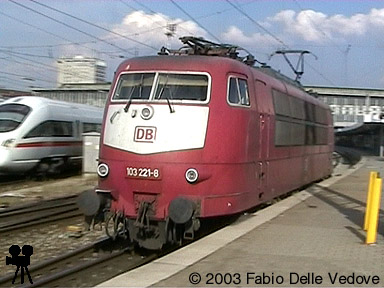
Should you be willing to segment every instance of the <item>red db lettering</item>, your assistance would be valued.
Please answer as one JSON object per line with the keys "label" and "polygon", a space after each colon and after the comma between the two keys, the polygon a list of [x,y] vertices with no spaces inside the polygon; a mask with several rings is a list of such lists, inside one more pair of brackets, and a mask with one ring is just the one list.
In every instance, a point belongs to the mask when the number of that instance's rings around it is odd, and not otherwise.
{"label": "red db lettering", "polygon": [[142,142],[153,143],[156,139],[156,134],[157,128],[155,127],[151,127],[137,126],[135,129],[134,137],[134,141],[137,142]]}

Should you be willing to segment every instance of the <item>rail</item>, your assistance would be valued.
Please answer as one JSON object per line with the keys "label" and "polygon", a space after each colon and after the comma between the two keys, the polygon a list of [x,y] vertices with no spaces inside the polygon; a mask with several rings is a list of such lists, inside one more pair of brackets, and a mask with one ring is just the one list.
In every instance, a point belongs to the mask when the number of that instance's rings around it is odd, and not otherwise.
{"label": "rail", "polygon": [[[34,284],[29,283],[28,278],[24,279],[25,282],[23,287],[31,287],[52,286],[68,287],[89,286],[93,286],[99,283],[117,275],[122,272],[129,271],[135,268],[151,261],[159,256],[155,253],[142,256],[133,252],[133,247],[111,241],[110,238],[105,237],[93,243],[84,246],[60,256],[41,262],[35,265],[31,265],[28,269]],[[100,280],[96,278],[92,279],[86,271],[88,269],[92,269],[92,273],[97,275],[105,272],[103,268],[98,268],[99,265],[104,265],[112,260],[115,261],[108,266],[112,268],[108,275],[104,275]],[[9,287],[15,274],[12,273],[0,278],[0,287]],[[118,270],[116,263],[118,257],[124,258],[119,261],[126,263],[123,271]],[[20,282],[20,278],[16,278],[15,285]]]}
{"label": "rail", "polygon": [[0,210],[0,233],[8,232],[14,230],[61,220],[77,217],[82,215],[76,204],[76,195],[60,198],[25,204],[3,209]]}
{"label": "rail", "polygon": [[341,156],[341,160],[340,158],[339,161],[342,161],[343,164],[347,164],[351,166],[353,166],[357,164],[361,159],[362,154],[358,150],[346,147],[340,146],[335,146],[335,152]]}

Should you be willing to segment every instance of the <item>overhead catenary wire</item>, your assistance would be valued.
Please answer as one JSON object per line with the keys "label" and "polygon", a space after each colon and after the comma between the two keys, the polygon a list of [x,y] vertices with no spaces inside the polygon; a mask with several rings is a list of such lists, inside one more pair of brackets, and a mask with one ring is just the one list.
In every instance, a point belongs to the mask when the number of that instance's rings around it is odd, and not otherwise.
{"label": "overhead catenary wire", "polygon": [[[1,61],[9,62],[13,64],[18,64],[23,66],[21,67],[32,67],[32,69],[28,70],[32,75],[33,73],[33,78],[29,77],[26,77],[35,80],[39,80],[39,78],[39,77],[35,75],[38,75],[42,77],[41,79],[48,79],[47,74],[44,74],[38,71],[42,70],[42,67],[37,66],[37,65],[13,59],[12,60],[8,59],[1,59]],[[52,81],[47,80],[46,82],[48,82],[56,84],[56,80],[52,80]],[[47,69],[43,69],[44,73],[47,73]],[[49,74],[49,76],[52,76],[52,74]]]}
{"label": "overhead catenary wire", "polygon": [[[245,13],[249,16],[248,20],[252,20],[251,19],[255,21],[252,17],[247,14],[248,9],[246,11],[243,7],[246,5],[249,5],[250,2],[245,3],[239,3],[227,0],[227,2],[231,4],[230,7],[223,10],[208,14],[204,16],[198,17],[194,17],[188,13],[188,9],[184,9],[173,0],[170,0],[175,6],[190,18],[203,29],[213,38],[220,42],[222,42],[217,36],[212,33],[199,23],[197,19],[207,18],[213,16],[235,9],[239,12],[239,9]],[[58,10],[56,11],[57,13],[68,14],[67,17],[74,17],[74,19],[78,18],[78,19],[85,21],[84,23],[89,22],[88,24],[90,25],[94,24],[86,20],[80,18],[52,7],[46,4],[41,3],[35,0],[30,0],[30,2],[46,7],[48,9],[53,8],[50,10]],[[97,41],[81,42],[78,43],[72,42],[68,39],[64,40],[70,43],[64,44],[41,45],[37,45],[33,46],[34,47],[49,47],[49,48],[63,45],[70,45],[71,42],[73,44],[78,45],[90,43],[96,43],[100,42],[97,38],[91,37]],[[152,13],[156,13],[147,5],[142,4],[138,1],[134,0],[136,4],[137,4],[148,10]],[[310,68],[314,70],[319,74],[325,79],[329,82],[332,82],[328,79],[326,79],[327,78],[308,64]],[[285,43],[280,38],[275,35],[274,36],[278,39],[282,41],[282,43],[278,42],[279,43],[283,45],[281,46],[288,47],[288,45],[285,46]],[[22,2],[22,4],[15,2],[18,0],[9,0],[9,1],[18,5],[19,4],[24,6],[26,5],[22,5],[26,2]],[[263,30],[264,32],[268,34],[272,37],[273,33],[269,34],[270,33],[265,32],[264,27],[259,23],[256,21],[260,26],[260,29],[264,28]],[[25,55],[23,56],[33,57],[31,52],[30,54],[32,55],[26,55],[30,53],[26,53],[22,54],[21,52],[16,52],[21,54],[18,55]],[[97,50],[92,48],[91,48],[87,47],[85,48],[90,49],[99,53],[107,53],[103,51],[102,52],[98,51]],[[144,33],[149,32],[154,30],[156,29],[150,29],[152,30],[144,31],[140,31],[140,35]],[[118,57],[120,56],[111,55],[114,53],[112,52],[108,52],[110,57]],[[117,39],[111,37],[107,39]],[[157,48],[153,47],[152,48],[157,51]],[[100,29],[106,29],[105,27],[99,26],[103,28]],[[129,38],[129,35],[123,35]],[[116,36],[121,38],[121,36],[115,35]],[[32,47],[32,46],[23,46],[26,47]],[[125,52],[129,49],[124,49]],[[33,8],[27,7],[29,8],[29,10]],[[178,22],[179,23],[177,24],[182,23],[184,22]],[[129,53],[133,55],[135,54],[133,53]],[[38,58],[38,55],[34,56]],[[4,47],[5,46],[0,46],[0,47]],[[123,1],[120,2],[124,3]],[[40,12],[43,14],[45,13]],[[49,13],[47,16],[50,15]],[[112,31],[108,29],[107,29],[107,30]],[[256,1],[251,1],[254,2]],[[243,13],[242,14],[245,16]],[[183,21],[186,22],[188,21]],[[133,51],[132,49],[131,52]]]}
{"label": "overhead catenary wire", "polygon": [[[40,75],[44,77],[41,73],[37,72],[40,70],[56,72],[58,71],[57,67],[52,66],[48,64],[37,61],[32,60],[31,57],[36,58],[43,58],[52,59],[53,57],[49,51],[48,52],[49,55],[38,55],[29,53],[14,51],[15,47],[11,46],[1,46],[3,49],[0,48],[0,53],[10,56],[1,60],[9,62],[15,64],[14,67],[17,65],[21,65],[33,68],[34,79],[39,81],[43,81],[43,80],[36,77],[36,74]],[[88,49],[94,52],[107,55],[112,58],[121,58],[121,55],[115,56],[116,53],[112,52],[106,52],[97,50],[97,49],[82,45],[83,43],[75,43],[68,39],[54,33],[52,33],[44,29],[31,24],[14,17],[3,12],[0,12],[0,14],[6,17],[18,22],[22,24],[50,35],[64,40],[69,42],[65,44],[51,45],[40,45],[26,46],[24,45],[17,48],[46,47],[50,49],[55,46],[77,45]],[[83,77],[74,71],[68,74],[77,76],[83,79]],[[94,40],[91,42],[85,42],[83,44],[94,43],[98,43]],[[48,83],[57,83],[52,81],[44,81]],[[16,58],[24,60],[25,61],[20,61],[16,60]],[[18,76],[10,74],[12,78],[13,77]],[[29,59],[24,57],[23,56],[29,57]]]}
{"label": "overhead catenary wire", "polygon": [[184,9],[173,0],[170,0],[170,2],[186,15],[193,21],[198,25],[212,37],[217,41],[222,42],[221,40],[212,33],[200,23],[191,15]]}
{"label": "overhead catenary wire", "polygon": [[[42,69],[42,67],[37,65],[21,61],[15,60],[17,59],[2,58],[0,61],[4,61],[9,62],[13,64],[19,64],[25,66],[34,67],[32,68]],[[55,69],[51,68],[45,68],[44,71],[45,73],[47,70],[51,71],[56,72]],[[34,69],[33,73],[37,73],[44,77],[46,77],[45,76],[35,70]],[[29,71],[31,71],[30,69]]]}
{"label": "overhead catenary wire", "polygon": [[[21,65],[25,65],[39,69],[45,68],[44,72],[45,71],[58,72],[58,69],[54,66],[48,65],[48,64],[33,60],[29,59],[23,57],[18,55],[14,55],[14,57],[27,61],[41,66],[36,66],[36,65],[25,62],[18,61],[14,59],[10,60],[11,59],[0,59],[0,61],[7,61],[12,63],[16,63]],[[74,71],[67,72],[67,74],[69,74],[73,76],[75,76],[81,79],[86,79],[85,77],[78,73]],[[37,80],[41,80],[42,79],[38,79],[34,76],[33,78]],[[57,82],[50,81],[48,82],[55,83]],[[6,52],[2,52],[0,51],[2,53],[9,54]],[[38,73],[35,70],[34,73]],[[44,76],[40,74],[39,72],[40,76]]]}
{"label": "overhead catenary wire", "polygon": [[[152,32],[159,29],[164,29],[168,26],[166,25],[162,25],[159,23],[155,22],[154,24],[156,24],[157,28],[153,28],[145,31],[141,31],[140,34],[142,35],[146,33]],[[122,0],[119,2],[126,6],[132,10],[136,12],[142,12],[146,13],[143,11],[141,11],[137,9],[131,5]],[[136,1],[134,2],[136,3],[148,10],[154,15],[157,14],[155,11],[144,5]],[[145,16],[148,20],[152,21],[150,15],[146,14],[144,14],[144,18]],[[156,49],[157,51],[159,50],[157,49]],[[177,24],[179,24],[178,22]]]}
{"label": "overhead catenary wire", "polygon": [[271,32],[260,24],[250,16],[242,9],[238,6],[232,3],[231,1],[227,0],[225,1],[228,3],[240,13],[253,23],[263,31],[269,35],[275,40],[286,48],[288,48],[290,47],[281,40],[281,39],[276,36]]}
{"label": "overhead catenary wire", "polygon": [[5,49],[1,49],[0,47],[0,53],[4,53],[16,55],[21,55],[26,56],[39,58],[43,58],[52,59],[52,57],[51,56],[41,55],[33,54],[29,53],[25,53],[13,51],[8,49],[7,50]]}
{"label": "overhead catenary wire", "polygon": [[69,17],[76,20],[87,24],[115,35],[125,39],[136,43],[155,50],[158,50],[158,48],[152,46],[145,43],[124,35],[96,24],[80,18],[50,6],[39,2],[35,0],[28,0],[34,3],[39,5],[56,12]]}
{"label": "overhead catenary wire", "polygon": [[[228,8],[224,9],[214,12],[197,17],[193,17],[194,21],[196,21],[196,25],[197,23],[196,19],[203,19],[208,18],[222,14],[230,11],[234,9],[233,6],[232,8]],[[157,14],[157,12],[152,9],[148,6],[141,3],[137,0],[133,0],[136,4],[147,10],[153,14]],[[131,10],[138,11],[136,8],[122,0],[119,0],[120,2],[131,9]],[[241,7],[247,6],[255,2],[260,0],[254,0],[246,3],[239,4],[240,8]],[[174,24],[179,25],[180,25],[189,21],[190,20],[180,20],[179,22],[175,21],[174,20]],[[145,31],[141,31],[140,34],[143,34],[151,32],[158,29],[158,28],[153,28],[155,29],[150,29]],[[167,28],[167,25],[159,25],[159,28],[163,28]],[[183,30],[187,31],[190,34],[194,34],[181,26],[180,26]],[[218,38],[217,40],[221,42]],[[212,36],[216,37],[215,35]]]}
{"label": "overhead catenary wire", "polygon": [[[143,8],[147,10],[154,15],[161,15],[149,7],[143,4],[136,0],[134,2]],[[140,11],[136,9],[136,8],[122,0],[120,0],[120,2],[134,11]],[[156,23],[160,29],[165,29],[167,28],[169,23],[165,24],[167,25],[162,25],[158,23]],[[157,28],[153,28],[155,29],[150,29],[145,31],[141,31],[140,34],[144,34],[159,29]],[[178,21],[172,21],[173,24],[180,25],[187,22],[188,21],[182,21],[176,22]],[[190,34],[192,34],[191,32],[186,29],[182,26],[177,26],[179,27]],[[144,16],[150,19],[150,15],[146,15]]]}
{"label": "overhead catenary wire", "polygon": [[46,47],[50,48],[55,47],[73,45],[80,46],[89,50],[94,51],[100,54],[103,54],[109,57],[117,57],[113,54],[114,53],[101,51],[87,46],[85,44],[92,44],[98,43],[94,40],[85,42],[73,42],[73,41],[58,34],[53,33],[47,30],[26,22],[20,19],[0,11],[0,15],[2,15],[8,18],[27,26],[35,29],[52,36],[65,41],[69,43],[56,44],[40,45],[36,45],[6,46],[0,46],[0,48],[9,49],[18,48],[22,49],[37,48],[42,48]]}
{"label": "overhead catenary wire", "polygon": [[[30,76],[31,75],[26,75],[15,73],[0,71],[0,74],[4,74],[8,75],[15,76],[22,78],[29,78]],[[56,83],[51,81],[50,81],[46,79],[36,78],[35,79],[43,82],[54,83]]]}
{"label": "overhead catenary wire", "polygon": [[[345,52],[339,47],[338,47],[331,37],[324,32],[321,28],[317,26],[318,27],[316,27],[319,32],[333,44],[334,44],[334,47],[340,51],[343,55]],[[303,12],[306,16],[308,20],[313,24],[311,25],[315,25],[315,24],[312,18],[303,8],[299,3],[297,0],[293,0],[293,2],[297,5],[301,12]]]}
{"label": "overhead catenary wire", "polygon": [[[286,49],[291,47],[285,43],[285,42],[271,32],[260,24],[244,11],[239,7],[231,2],[230,0],[226,0],[226,2],[230,4],[233,7],[240,13],[246,17],[249,20],[256,25],[266,33],[272,37]],[[309,63],[305,62],[310,68],[324,79],[333,85],[335,85],[335,83],[328,78],[322,73],[316,69],[311,65]]]}
{"label": "overhead catenary wire", "polygon": [[142,3],[136,0],[133,0],[135,3],[151,12],[151,13],[156,14],[156,12],[146,5],[145,5]]}
{"label": "overhead catenary wire", "polygon": [[24,85],[25,84],[24,80],[13,79],[5,76],[0,76],[0,87],[2,87],[1,83],[2,84],[7,83],[11,84],[11,87],[13,87],[12,84],[17,86],[14,87],[18,87],[22,86],[20,84]]}
{"label": "overhead catenary wire", "polygon": [[[78,45],[91,50],[95,51],[100,54],[105,54],[113,58],[117,56],[112,52],[108,52],[97,50],[97,49],[84,46],[84,44],[92,44],[98,43],[94,40],[90,41],[74,42],[61,36],[57,34],[52,33],[43,29],[28,23],[24,22],[21,20],[9,15],[5,15],[1,10],[0,13],[14,20],[52,35],[53,36],[61,38],[61,39],[70,42],[68,43],[51,44],[37,45],[17,45],[8,46],[0,45],[0,48],[15,48],[28,49],[49,47],[49,48],[53,47],[57,47],[69,45],[69,44]],[[219,11],[214,12],[195,18],[196,19],[201,19],[208,18],[222,14],[230,11],[235,8],[227,8]],[[146,30],[140,32],[140,35],[152,32],[160,28],[166,28],[168,25],[159,25],[159,27]],[[139,11],[131,5],[122,0],[120,2],[135,11]],[[155,14],[156,12],[149,7],[145,6],[141,3],[137,1],[134,2],[139,4],[143,7],[146,7],[151,13]],[[241,7],[249,5],[259,0],[256,0],[249,2],[238,5]],[[174,23],[178,25],[188,22],[188,20],[176,22]],[[127,35],[132,37],[138,33]],[[132,48],[127,48],[133,50],[134,48],[130,47]]]}
{"label": "overhead catenary wire", "polygon": [[50,35],[66,41],[70,42],[72,41],[60,35],[56,34],[34,25],[26,22],[10,15],[5,13],[1,11],[0,10],[0,15],[2,15],[20,23],[21,23],[25,25],[33,28]]}
{"label": "overhead catenary wire", "polygon": [[49,19],[66,27],[74,30],[87,36],[97,40],[101,42],[103,42],[120,50],[125,52],[132,53],[125,49],[103,39],[93,35],[89,33],[79,29],[62,21],[56,19],[50,16],[36,10],[30,7],[24,5],[13,0],[7,0],[10,2],[23,8],[33,12],[44,17]]}

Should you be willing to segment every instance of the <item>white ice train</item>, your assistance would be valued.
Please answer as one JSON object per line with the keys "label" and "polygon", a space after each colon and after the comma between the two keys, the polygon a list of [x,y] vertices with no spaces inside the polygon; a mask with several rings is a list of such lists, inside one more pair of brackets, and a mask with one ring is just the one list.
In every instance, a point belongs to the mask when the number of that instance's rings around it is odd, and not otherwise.
{"label": "white ice train", "polygon": [[77,166],[81,165],[82,155],[82,133],[100,131],[103,114],[103,109],[101,108],[80,104],[57,101],[39,97],[29,96],[23,96],[10,99],[0,103],[0,174],[8,174],[33,172],[46,173],[57,173],[68,167]]}

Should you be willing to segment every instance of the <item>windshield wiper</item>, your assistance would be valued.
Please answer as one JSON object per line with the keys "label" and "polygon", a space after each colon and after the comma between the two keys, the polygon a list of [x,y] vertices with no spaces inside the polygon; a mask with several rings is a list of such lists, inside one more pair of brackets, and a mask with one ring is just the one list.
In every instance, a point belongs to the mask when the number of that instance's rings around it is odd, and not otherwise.
{"label": "windshield wiper", "polygon": [[174,113],[175,111],[172,105],[171,104],[169,99],[167,95],[166,99],[170,110],[170,113]]}
{"label": "windshield wiper", "polygon": [[[167,78],[160,91],[158,98],[160,100],[162,95],[164,91],[167,86],[168,82],[168,76],[167,74]],[[166,98],[170,111],[170,113],[174,113],[175,111],[171,104],[168,96],[164,97]],[[169,90],[171,97],[172,99],[172,92],[170,91]]]}
{"label": "windshield wiper", "polygon": [[133,86],[132,90],[131,91],[129,96],[128,97],[128,101],[125,107],[124,108],[124,112],[126,112],[127,113],[132,102],[132,96],[134,91],[136,87],[137,86]]}
{"label": "windshield wiper", "polygon": [[139,97],[140,99],[142,98],[143,84],[144,76],[142,73],[141,78],[139,86]]}
{"label": "windshield wiper", "polygon": [[141,75],[141,79],[139,84],[134,86],[133,87],[131,91],[129,96],[128,97],[128,101],[124,109],[125,112],[127,113],[132,102],[132,96],[136,87],[139,87],[139,99],[143,98],[142,97],[143,85],[143,81],[144,75]]}

